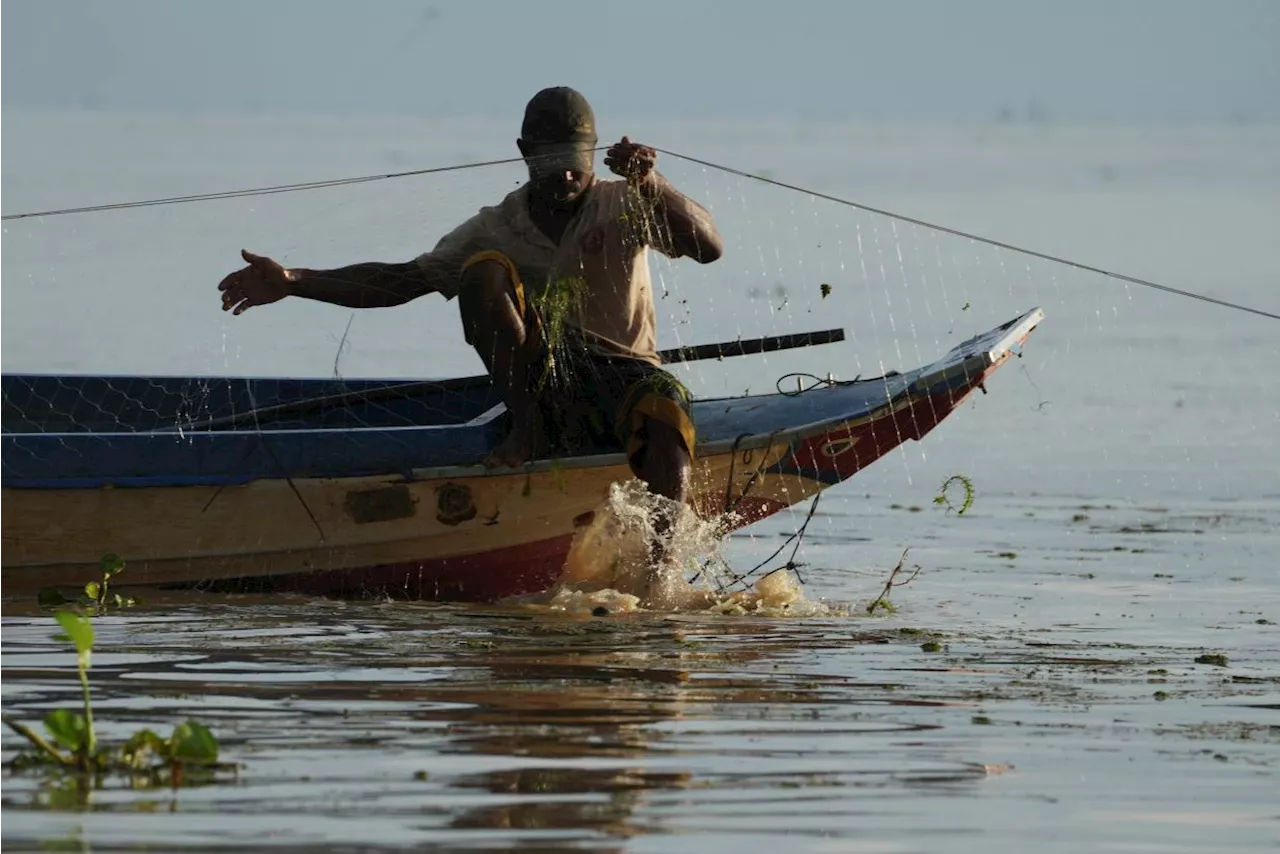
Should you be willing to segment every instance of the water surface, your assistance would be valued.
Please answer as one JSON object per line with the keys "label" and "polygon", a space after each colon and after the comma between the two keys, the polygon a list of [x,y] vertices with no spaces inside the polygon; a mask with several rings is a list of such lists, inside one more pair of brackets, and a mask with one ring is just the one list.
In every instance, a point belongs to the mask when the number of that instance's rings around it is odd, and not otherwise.
{"label": "water surface", "polygon": [[[1016,850],[1033,838],[1046,851],[1172,851],[1273,850],[1280,828],[1274,797],[1280,765],[1280,617],[1270,559],[1241,560],[1229,543],[1240,538],[1265,555],[1280,547],[1280,505],[1262,504],[1143,508],[991,501],[971,519],[931,517],[932,534],[908,555],[923,572],[893,595],[897,613],[873,618],[861,613],[892,567],[850,562],[838,535],[817,529],[809,554],[810,593],[858,591],[861,597],[830,601],[843,615],[784,619],[633,612],[602,617],[554,612],[542,606],[467,606],[163,593],[125,615],[100,618],[92,675],[101,730],[117,738],[142,725],[164,730],[190,715],[207,722],[222,739],[224,757],[242,765],[236,778],[197,788],[135,790],[110,782],[82,797],[26,777],[5,778],[5,850],[32,850],[61,841],[74,850],[392,850],[429,845],[439,850],[685,851],[689,850],[912,851]],[[29,719],[77,701],[73,658],[52,641],[51,620],[11,601],[4,616],[5,713]],[[882,504],[858,515],[889,530],[921,515]],[[730,545],[741,558],[767,545],[763,534]],[[1224,651],[1228,667],[1195,663],[1205,651]],[[6,757],[18,743],[6,732]]]}
{"label": "water surface", "polygon": [[[1273,322],[1147,291],[663,158],[660,167],[713,210],[727,238],[726,258],[709,267],[654,262],[663,347],[840,326],[845,344],[680,369],[696,395],[768,391],[789,370],[847,378],[923,366],[963,339],[1041,304],[1048,316],[1019,359],[922,443],[908,445],[824,497],[797,555],[815,616],[780,618],[679,613],[565,613],[542,606],[465,606],[149,592],[144,606],[99,619],[93,677],[98,725],[109,740],[195,716],[213,727],[239,774],[206,786],[133,790],[113,780],[87,793],[5,773],[2,838],[6,850],[319,851],[1027,851],[1201,852],[1274,850],[1280,841],[1280,506],[1278,338]],[[216,283],[245,247],[311,266],[410,257],[519,180],[518,170],[501,168],[336,190],[4,224],[4,371],[451,377],[479,372],[451,306],[433,297],[393,311],[361,313],[290,301],[233,319],[217,310]],[[683,121],[614,128],[642,140],[1169,284],[1276,309],[1274,271],[1280,268],[1280,133],[1275,126],[1117,127],[734,123]],[[4,213],[457,163],[511,154],[505,123],[21,112],[5,110]],[[32,601],[4,602],[3,711],[27,721],[78,702],[73,660]],[[804,521],[803,505],[731,538],[724,553],[739,572],[767,556]],[[864,614],[906,548],[920,575],[892,593],[895,614]],[[964,517],[932,503],[941,482],[962,472],[979,490]],[[1226,667],[1196,662],[1206,652],[1226,656]],[[21,745],[5,731],[5,760]]]}

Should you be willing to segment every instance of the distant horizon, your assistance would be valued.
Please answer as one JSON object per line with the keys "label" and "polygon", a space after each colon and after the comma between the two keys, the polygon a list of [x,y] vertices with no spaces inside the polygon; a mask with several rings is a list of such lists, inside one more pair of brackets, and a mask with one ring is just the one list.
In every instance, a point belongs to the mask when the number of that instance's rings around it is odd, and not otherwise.
{"label": "distant horizon", "polygon": [[[688,122],[746,126],[785,125],[789,127],[811,123],[818,126],[849,125],[921,127],[1046,128],[1072,128],[1245,127],[1267,127],[1280,125],[1280,114],[1138,116],[1096,115],[1057,115],[1047,112],[1034,118],[1015,114],[941,116],[935,115],[819,115],[769,114],[747,115],[725,113],[597,112],[597,125],[605,125],[631,121]],[[128,118],[141,116],[302,120],[362,119],[393,122],[444,121],[511,125],[512,141],[518,136],[520,114],[484,113],[416,113],[371,110],[366,112],[288,108],[145,106],[125,108],[53,104],[19,104],[0,105],[0,114],[58,114]]]}
{"label": "distant horizon", "polygon": [[339,0],[220,0],[8,0],[3,5],[3,106],[297,115],[363,115],[450,118],[519,116],[528,97],[546,85],[574,85],[590,98],[598,114],[636,116],[975,122],[1048,119],[1057,122],[1256,122],[1280,119],[1280,2],[1269,0],[1163,0],[1081,0],[1068,4],[1037,0],[902,0],[893,4],[828,0],[741,0],[731,8],[688,0],[649,0],[643,9],[578,0],[495,6],[462,0],[391,0],[359,5]]}

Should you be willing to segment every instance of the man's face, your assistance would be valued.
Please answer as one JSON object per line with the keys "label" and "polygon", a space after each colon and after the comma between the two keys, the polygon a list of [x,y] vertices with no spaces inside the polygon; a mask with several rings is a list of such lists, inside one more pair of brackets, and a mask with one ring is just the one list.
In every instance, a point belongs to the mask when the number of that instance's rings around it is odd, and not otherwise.
{"label": "man's face", "polygon": [[591,141],[560,143],[531,143],[520,139],[519,146],[529,170],[531,191],[543,204],[553,208],[572,207],[590,185],[593,178],[595,144]]}

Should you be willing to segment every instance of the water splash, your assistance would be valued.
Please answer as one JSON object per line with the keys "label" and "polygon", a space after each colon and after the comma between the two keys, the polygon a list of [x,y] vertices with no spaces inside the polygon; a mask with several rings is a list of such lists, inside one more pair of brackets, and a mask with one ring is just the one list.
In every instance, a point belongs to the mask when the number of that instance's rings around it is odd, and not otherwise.
{"label": "water splash", "polygon": [[[729,585],[738,579],[721,552],[724,533],[736,526],[727,514],[703,520],[688,507],[650,493],[643,483],[635,479],[612,486],[607,499],[577,536],[566,561],[564,574],[546,604],[554,610],[578,613],[612,613],[649,610],[768,616],[830,616],[837,611],[825,602],[806,600],[802,586],[790,571],[776,571],[761,578],[752,589],[729,593]],[[652,543],[665,542],[663,553],[655,558]],[[670,533],[660,537],[658,529],[669,523]]]}

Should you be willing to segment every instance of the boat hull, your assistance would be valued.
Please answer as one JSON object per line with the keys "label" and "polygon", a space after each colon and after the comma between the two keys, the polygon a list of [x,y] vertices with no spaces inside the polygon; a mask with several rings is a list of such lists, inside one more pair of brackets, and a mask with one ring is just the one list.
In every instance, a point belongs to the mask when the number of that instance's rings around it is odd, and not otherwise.
{"label": "boat hull", "polygon": [[[575,537],[607,499],[612,485],[631,477],[621,453],[605,453],[494,471],[476,465],[423,467],[354,476],[229,477],[220,483],[141,485],[139,472],[123,472],[117,480],[86,486],[79,470],[72,486],[50,488],[45,480],[7,478],[3,491],[3,580],[9,594],[51,586],[78,586],[90,579],[103,553],[117,553],[127,560],[129,583],[142,585],[221,584],[342,594],[378,593],[415,598],[488,600],[547,589],[557,581]],[[846,480],[905,441],[918,440],[934,428],[1016,351],[1040,318],[1038,310],[957,348],[940,362],[909,374],[819,388],[791,398],[775,395],[706,402],[697,414],[700,436],[690,503],[703,518],[723,517],[726,530],[750,524]]]}

